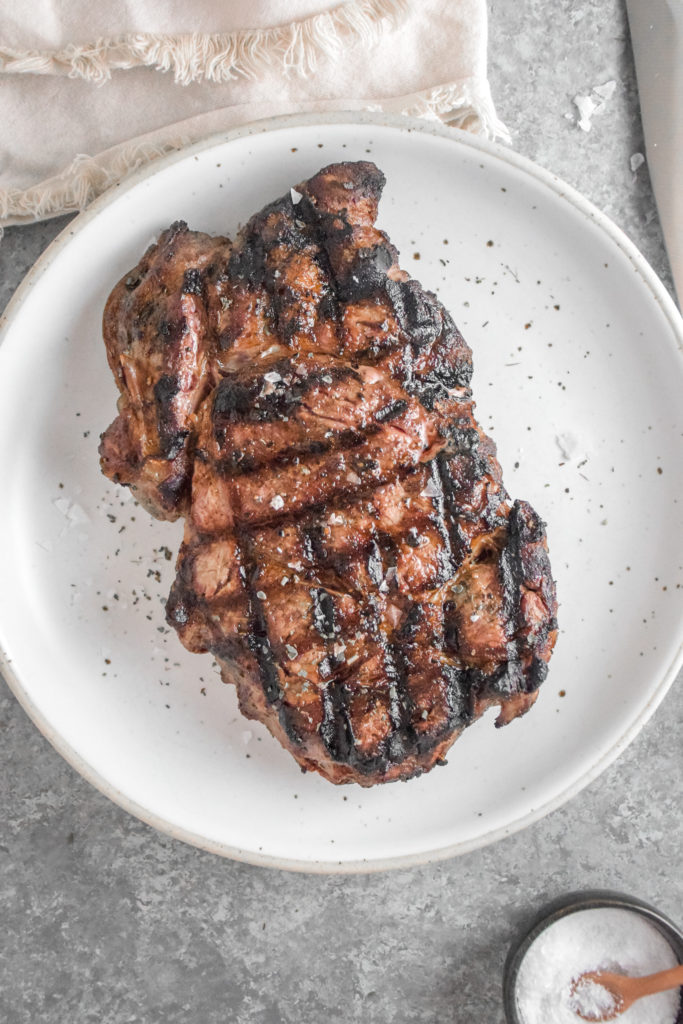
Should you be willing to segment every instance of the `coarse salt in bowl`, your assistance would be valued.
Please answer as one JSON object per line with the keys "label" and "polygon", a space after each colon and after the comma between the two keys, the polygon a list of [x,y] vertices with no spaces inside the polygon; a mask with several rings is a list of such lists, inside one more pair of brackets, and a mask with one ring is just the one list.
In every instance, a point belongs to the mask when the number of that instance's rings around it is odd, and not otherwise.
{"label": "coarse salt in bowl", "polygon": [[[599,985],[575,986],[578,979],[584,972],[606,970],[633,976],[641,976],[674,967],[683,961],[683,935],[674,924],[649,905],[622,894],[602,891],[594,891],[561,898],[546,909],[509,953],[504,976],[504,1000],[508,1024],[580,1024],[579,1010],[589,1019],[598,1020],[615,1007],[610,993]],[[680,989],[674,989],[639,1000],[618,1019],[626,1024],[683,1024]]]}

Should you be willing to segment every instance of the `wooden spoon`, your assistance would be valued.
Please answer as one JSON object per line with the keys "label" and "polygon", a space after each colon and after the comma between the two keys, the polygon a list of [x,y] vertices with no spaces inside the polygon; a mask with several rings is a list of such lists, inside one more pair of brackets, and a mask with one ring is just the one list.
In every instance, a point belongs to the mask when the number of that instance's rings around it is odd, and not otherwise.
{"label": "wooden spoon", "polygon": [[576,1009],[577,1016],[584,1020],[596,1022],[610,1021],[622,1014],[637,1000],[643,997],[683,985],[683,964],[670,969],[643,977],[629,977],[616,973],[601,971],[583,973],[572,985],[571,994],[575,996],[580,985],[592,982],[606,989],[614,997],[615,1007],[605,1011],[601,1016],[588,1016]]}

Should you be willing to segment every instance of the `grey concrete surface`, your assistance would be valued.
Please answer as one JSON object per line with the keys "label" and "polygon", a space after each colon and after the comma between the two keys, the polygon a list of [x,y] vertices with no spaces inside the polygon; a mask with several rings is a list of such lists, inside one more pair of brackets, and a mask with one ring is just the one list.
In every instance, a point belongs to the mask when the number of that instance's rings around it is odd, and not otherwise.
{"label": "grey concrete surface", "polygon": [[[528,829],[493,846],[448,862],[397,873],[351,877],[296,876],[224,861],[157,834],[94,791],[58,757],[3,685],[0,695],[0,1019],[7,1024],[138,1024],[257,1024],[320,1024],[324,1022],[502,1024],[501,973],[509,942],[546,899],[582,887],[610,887],[637,894],[683,922],[683,829],[681,825],[683,693],[675,686],[658,712],[617,763],[570,803]],[[645,164],[634,175],[629,157],[644,151],[625,11],[621,0],[530,0],[526,4],[491,0],[490,78],[500,114],[512,131],[514,147],[575,185],[626,230],[667,284],[671,283]],[[8,230],[0,248],[0,302],[4,303],[37,256],[67,220]],[[615,93],[587,135],[575,125],[572,98],[612,79],[617,83]]]}

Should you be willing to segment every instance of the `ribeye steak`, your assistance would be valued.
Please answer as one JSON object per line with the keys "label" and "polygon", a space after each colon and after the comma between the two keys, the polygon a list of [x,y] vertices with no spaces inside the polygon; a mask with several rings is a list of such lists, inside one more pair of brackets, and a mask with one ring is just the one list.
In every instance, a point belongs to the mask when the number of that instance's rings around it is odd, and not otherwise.
{"label": "ribeye steak", "polygon": [[166,615],[188,650],[214,654],[225,681],[236,684],[242,713],[263,722],[299,763],[336,783],[355,781],[364,786],[415,776],[442,762],[454,739],[490,705],[499,705],[499,726],[526,712],[536,699],[556,637],[556,601],[542,521],[527,503],[507,498],[493,444],[473,418],[470,350],[444,306],[398,266],[396,249],[374,223],[385,177],[371,162],[330,165],[251,218],[234,241],[189,231],[182,221],[173,225],[111,293],[104,315],[104,335],[110,364],[120,390],[119,415],[101,439],[104,474],[128,486],[157,518],[185,517],[185,532]]}

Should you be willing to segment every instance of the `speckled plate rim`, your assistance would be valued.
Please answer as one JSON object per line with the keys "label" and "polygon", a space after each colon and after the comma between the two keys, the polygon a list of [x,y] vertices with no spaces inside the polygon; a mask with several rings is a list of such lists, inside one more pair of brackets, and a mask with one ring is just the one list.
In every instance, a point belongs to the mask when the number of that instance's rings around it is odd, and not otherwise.
{"label": "speckled plate rim", "polygon": [[[574,188],[555,175],[503,146],[448,126],[397,115],[369,112],[345,111],[323,114],[315,113],[268,118],[216,134],[155,160],[103,193],[53,240],[22,281],[0,320],[0,345],[6,338],[19,311],[35,285],[75,236],[122,194],[168,166],[193,155],[231,141],[276,130],[337,125],[386,127],[417,135],[437,136],[511,165],[548,190],[602,230],[612,243],[625,255],[670,324],[679,356],[683,356],[683,320],[677,307],[650,265],[629,238],[603,213]],[[599,760],[558,794],[505,827],[492,830],[470,840],[412,854],[374,860],[322,861],[279,857],[215,842],[166,821],[116,788],[91,767],[53,727],[30,698],[12,667],[10,655],[0,648],[0,671],[28,716],[57,751],[82,777],[124,810],[163,833],[214,854],[258,866],[309,873],[356,874],[408,868],[465,854],[521,831],[568,801],[594,780],[621,754],[650,718],[670,688],[683,662],[683,621],[676,654],[643,709]]]}

